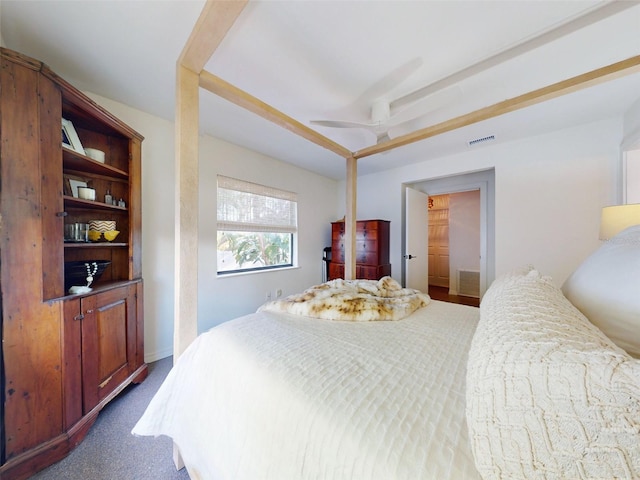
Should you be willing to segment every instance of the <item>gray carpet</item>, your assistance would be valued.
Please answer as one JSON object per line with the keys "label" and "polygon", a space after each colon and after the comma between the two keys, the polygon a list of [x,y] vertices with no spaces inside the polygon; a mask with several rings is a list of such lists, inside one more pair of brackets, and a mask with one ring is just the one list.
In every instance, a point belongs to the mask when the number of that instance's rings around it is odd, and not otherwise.
{"label": "gray carpet", "polygon": [[129,386],[103,409],[83,442],[75,448],[68,457],[31,477],[32,480],[143,480],[147,479],[160,480],[189,480],[186,468],[176,472],[172,459],[172,441],[166,437],[135,437],[130,432],[164,379],[172,365],[172,357],[149,364],[149,375],[142,384]]}

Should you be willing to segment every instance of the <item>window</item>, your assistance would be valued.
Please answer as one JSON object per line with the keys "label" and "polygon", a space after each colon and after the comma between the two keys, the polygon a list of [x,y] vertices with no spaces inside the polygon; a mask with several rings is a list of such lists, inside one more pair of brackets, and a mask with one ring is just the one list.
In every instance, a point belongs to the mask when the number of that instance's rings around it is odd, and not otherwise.
{"label": "window", "polygon": [[293,265],[293,251],[295,235],[297,231],[297,194],[257,184],[218,175],[217,180],[217,268],[218,274],[279,268]]}

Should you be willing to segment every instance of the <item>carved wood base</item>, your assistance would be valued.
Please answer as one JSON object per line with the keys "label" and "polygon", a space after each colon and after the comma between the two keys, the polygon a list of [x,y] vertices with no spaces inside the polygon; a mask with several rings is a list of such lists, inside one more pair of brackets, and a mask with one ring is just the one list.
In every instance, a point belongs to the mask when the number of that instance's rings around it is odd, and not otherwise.
{"label": "carved wood base", "polygon": [[43,444],[9,460],[0,467],[0,479],[5,480],[23,480],[68,456],[74,448],[82,442],[97,419],[99,413],[106,404],[116,396],[127,386],[132,383],[137,384],[142,382],[148,375],[148,364],[143,364],[106,398],[102,400],[99,404],[83,417],[66,432]]}

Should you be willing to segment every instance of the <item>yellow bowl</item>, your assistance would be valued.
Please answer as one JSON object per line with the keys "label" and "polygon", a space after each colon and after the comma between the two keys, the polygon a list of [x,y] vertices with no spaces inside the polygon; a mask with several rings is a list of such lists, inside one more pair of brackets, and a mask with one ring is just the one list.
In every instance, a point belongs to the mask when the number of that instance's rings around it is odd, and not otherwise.
{"label": "yellow bowl", "polygon": [[97,241],[101,238],[102,234],[101,232],[94,230],[89,230],[88,232],[88,236],[89,240],[93,241]]}
{"label": "yellow bowl", "polygon": [[112,241],[118,236],[119,232],[120,231],[115,230],[112,230],[108,231],[103,233],[103,234],[105,238],[109,241]]}

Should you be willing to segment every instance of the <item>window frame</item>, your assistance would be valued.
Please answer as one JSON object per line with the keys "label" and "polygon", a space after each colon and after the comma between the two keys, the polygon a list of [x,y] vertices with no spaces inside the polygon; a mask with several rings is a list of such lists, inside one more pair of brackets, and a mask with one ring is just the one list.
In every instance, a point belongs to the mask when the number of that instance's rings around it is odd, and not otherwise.
{"label": "window frame", "polygon": [[[297,267],[297,237],[298,229],[297,214],[298,198],[297,193],[221,175],[217,175],[216,260],[216,272],[218,276],[232,275],[270,271],[281,269],[293,268]],[[242,234],[290,234],[287,264],[252,266],[220,271],[218,242],[222,232],[226,232]],[[233,200],[237,201],[236,208],[226,208]]]}

